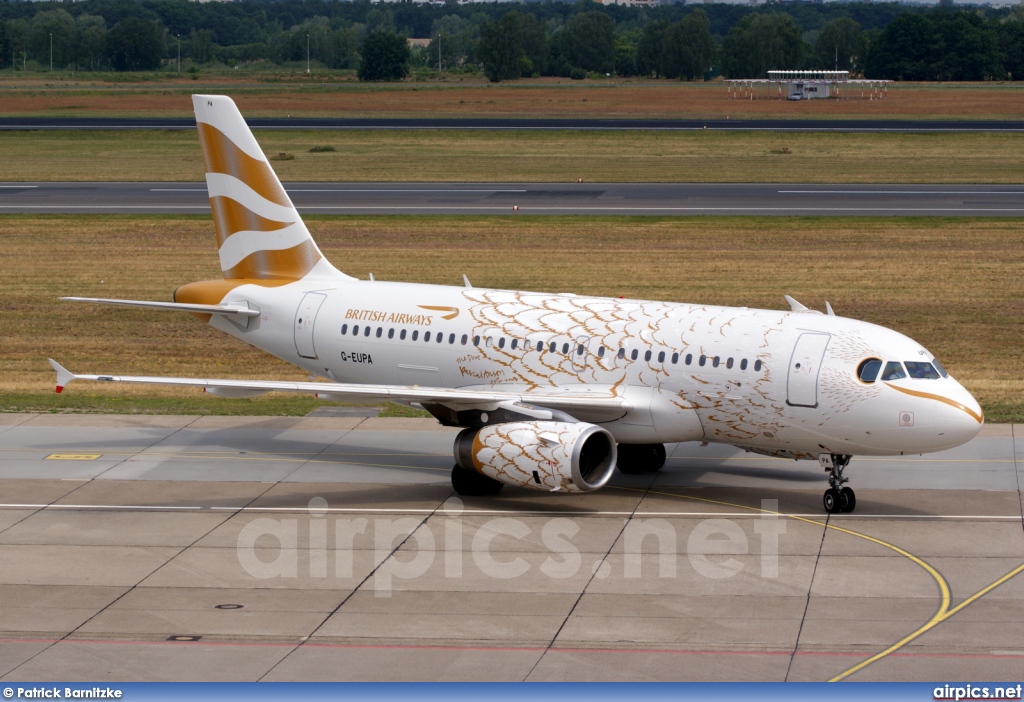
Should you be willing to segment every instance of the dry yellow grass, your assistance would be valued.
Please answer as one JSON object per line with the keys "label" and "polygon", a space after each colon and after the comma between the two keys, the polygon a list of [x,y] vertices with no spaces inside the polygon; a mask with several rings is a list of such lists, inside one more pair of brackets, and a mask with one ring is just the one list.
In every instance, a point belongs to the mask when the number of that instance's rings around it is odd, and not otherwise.
{"label": "dry yellow grass", "polygon": [[[930,348],[979,398],[991,416],[1022,418],[1024,382],[1024,282],[1024,241],[1017,220],[817,218],[514,218],[346,217],[313,219],[310,226],[328,257],[340,268],[362,278],[372,271],[378,279],[460,284],[464,272],[476,286],[542,290],[784,309],[784,292],[818,309],[827,298],[841,315],[877,322],[909,334]],[[218,276],[211,224],[205,218],[27,217],[0,218],[0,270],[0,336],[4,341],[0,394],[52,392],[53,375],[44,359],[50,355],[81,372],[202,375],[301,379],[304,374],[209,328],[191,316],[58,302],[62,294],[168,300],[177,284]]]}
{"label": "dry yellow grass", "polygon": [[526,79],[490,85],[483,76],[453,76],[440,80],[377,84],[356,82],[351,74],[317,72],[312,76],[283,72],[276,75],[242,73],[216,76],[205,71],[197,82],[167,74],[118,75],[116,85],[102,82],[102,74],[73,77],[67,74],[39,78],[25,73],[14,78],[0,71],[0,115],[191,117],[191,93],[231,94],[247,116],[440,117],[509,117],[697,119],[928,119],[1019,119],[1024,112],[1024,94],[1013,82],[897,84],[883,100],[862,99],[857,88],[844,88],[842,99],[789,102],[761,88],[755,100],[732,98],[724,82],[702,83],[620,78],[577,81],[553,78]]}
{"label": "dry yellow grass", "polygon": [[[296,158],[274,162],[275,169],[284,181],[574,182],[581,177],[588,182],[743,182],[1021,183],[1024,173],[1019,155],[1024,151],[1024,134],[1008,133],[962,134],[846,134],[743,132],[501,132],[452,130],[444,131],[259,132],[258,137],[267,154],[288,153]],[[204,177],[197,135],[190,131],[70,132],[0,132],[0,181],[122,180],[129,181],[196,181]],[[334,153],[309,153],[316,146],[333,146]]]}

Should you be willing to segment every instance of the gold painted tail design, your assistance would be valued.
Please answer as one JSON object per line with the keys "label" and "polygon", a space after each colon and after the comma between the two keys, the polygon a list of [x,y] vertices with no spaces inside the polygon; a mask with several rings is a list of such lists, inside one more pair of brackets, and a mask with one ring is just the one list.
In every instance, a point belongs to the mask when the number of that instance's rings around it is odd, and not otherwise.
{"label": "gold painted tail design", "polygon": [[312,273],[331,276],[342,275],[325,260],[233,101],[226,96],[194,95],[193,100],[224,279],[258,281],[265,285],[279,285],[304,278]]}

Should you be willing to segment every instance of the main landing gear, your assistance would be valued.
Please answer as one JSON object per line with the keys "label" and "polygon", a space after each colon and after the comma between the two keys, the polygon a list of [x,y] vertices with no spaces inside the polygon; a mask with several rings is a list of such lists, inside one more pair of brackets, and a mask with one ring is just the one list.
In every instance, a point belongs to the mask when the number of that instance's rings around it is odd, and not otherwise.
{"label": "main landing gear", "polygon": [[823,506],[826,512],[831,514],[844,512],[848,513],[854,511],[856,504],[856,497],[854,491],[844,485],[850,480],[843,475],[845,469],[849,464],[851,456],[839,454],[820,454],[819,461],[823,468],[829,472],[829,480],[830,488],[823,494]]}

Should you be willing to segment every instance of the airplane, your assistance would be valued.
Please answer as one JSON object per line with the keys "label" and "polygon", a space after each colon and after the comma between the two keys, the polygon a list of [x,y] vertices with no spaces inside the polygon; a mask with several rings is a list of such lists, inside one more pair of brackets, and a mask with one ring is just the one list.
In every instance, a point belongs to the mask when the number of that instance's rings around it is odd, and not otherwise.
{"label": "airplane", "polygon": [[423,408],[445,426],[462,428],[454,443],[453,489],[460,495],[494,495],[506,484],[541,491],[579,493],[604,488],[616,470],[632,474],[655,473],[666,463],[666,443],[712,441],[775,457],[815,460],[829,473],[822,504],[827,513],[853,512],[857,499],[844,472],[853,457],[931,453],[961,445],[979,434],[984,418],[979,404],[924,347],[901,333],[869,323],[812,310],[786,295],[788,311],[476,288],[464,277],[461,287],[356,279],[338,270],[322,255],[234,102],[227,96],[195,95],[193,99],[223,278],[185,284],[173,291],[173,302],[70,297],[61,299],[194,313],[219,330],[325,379],[308,382],[73,374],[51,359],[59,392],[72,380],[191,386],[220,397],[247,398],[273,391],[305,393],[332,401],[369,402],[388,400]]}

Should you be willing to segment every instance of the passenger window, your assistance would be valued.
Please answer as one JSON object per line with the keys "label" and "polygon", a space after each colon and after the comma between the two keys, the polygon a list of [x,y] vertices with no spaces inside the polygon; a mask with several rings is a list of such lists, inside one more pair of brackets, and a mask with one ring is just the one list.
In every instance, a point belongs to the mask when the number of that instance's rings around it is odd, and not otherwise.
{"label": "passenger window", "polygon": [[440,332],[439,331],[436,335],[436,339],[438,344],[439,344],[443,343],[444,339],[444,334]]}
{"label": "passenger window", "polygon": [[562,354],[567,355],[568,355],[569,351],[569,344],[567,343],[563,343],[562,348]]}
{"label": "passenger window", "polygon": [[713,367],[717,368],[720,364],[720,357],[716,356],[713,359]]}
{"label": "passenger window", "polygon": [[754,364],[754,371],[760,371],[762,367],[763,363],[759,360],[756,360]]}
{"label": "passenger window", "polygon": [[393,328],[388,330],[388,339],[393,339],[394,337],[395,331]]}
{"label": "passenger window", "polygon": [[431,333],[432,332],[428,331],[424,333],[424,337],[423,338],[424,342],[429,342],[431,338]]}
{"label": "passenger window", "polygon": [[732,369],[734,364],[734,360],[730,357],[727,361],[726,364],[726,368],[728,369]]}
{"label": "passenger window", "polygon": [[500,337],[498,341],[498,347],[499,349],[503,349],[505,345],[505,341],[504,337]]}
{"label": "passenger window", "polygon": [[644,357],[644,360],[649,362],[651,360],[652,356],[652,352],[650,350],[646,350]]}
{"label": "passenger window", "polygon": [[542,352],[543,350],[543,345],[544,347],[543,341],[538,341],[536,345],[536,351],[538,352]]}
{"label": "passenger window", "polygon": [[858,368],[857,373],[859,380],[866,383],[873,383],[877,379],[879,371],[882,366],[882,360],[875,358],[871,358],[862,361]]}
{"label": "passenger window", "polygon": [[685,364],[687,365],[691,365],[693,356],[691,355],[693,354],[687,354],[685,358]]}
{"label": "passenger window", "polygon": [[601,345],[598,349],[598,356],[599,358],[603,358],[605,354],[606,349],[602,346]]}
{"label": "passenger window", "polygon": [[901,363],[897,362],[887,362],[882,375],[882,380],[886,381],[906,378],[906,374]]}
{"label": "passenger window", "polygon": [[403,329],[402,329],[399,336],[400,340],[405,340],[407,334],[407,330]]}
{"label": "passenger window", "polygon": [[419,332],[417,331],[419,330],[413,330],[411,337],[412,342],[413,341],[417,341]]}
{"label": "passenger window", "polygon": [[585,347],[583,344],[579,344],[577,350],[577,354],[581,356],[584,355],[585,351]]}
{"label": "passenger window", "polygon": [[747,359],[742,359],[740,363],[740,370],[746,370],[747,368],[748,363]]}
{"label": "passenger window", "polygon": [[381,339],[383,332],[382,328],[378,327],[376,331],[376,337]]}
{"label": "passenger window", "polygon": [[659,363],[663,363],[665,360],[665,352],[664,351],[660,352],[659,351],[658,360]]}
{"label": "passenger window", "polygon": [[673,365],[678,364],[679,358],[679,354],[677,353],[673,353],[671,358],[671,362]]}
{"label": "passenger window", "polygon": [[353,326],[353,330],[352,332],[354,336],[358,336],[359,334],[359,325],[355,325]]}
{"label": "passenger window", "polygon": [[364,329],[364,335],[365,337],[369,337],[371,333],[371,329],[372,330],[370,326],[366,326]]}
{"label": "passenger window", "polygon": [[625,359],[626,349],[622,348],[621,347],[618,351],[617,356],[618,359]]}
{"label": "passenger window", "polygon": [[475,347],[480,345],[481,338],[479,335],[475,335],[473,339],[473,343]]}
{"label": "passenger window", "polygon": [[518,344],[518,340],[516,339],[512,339],[511,342],[511,349],[514,350],[517,348]]}
{"label": "passenger window", "polygon": [[905,366],[910,377],[914,379],[939,379],[941,376],[931,363],[925,362],[906,361]]}
{"label": "passenger window", "polygon": [[549,351],[552,353],[556,352],[557,348],[557,346],[556,342],[550,342],[549,347]]}
{"label": "passenger window", "polygon": [[633,360],[637,360],[638,356],[638,351],[637,349],[633,349],[630,356],[632,361]]}
{"label": "passenger window", "polygon": [[699,366],[703,367],[706,363],[707,358],[706,356],[702,354],[699,358]]}
{"label": "passenger window", "polygon": [[468,339],[468,335],[463,334],[461,338],[461,345],[467,345]]}
{"label": "passenger window", "polygon": [[344,324],[341,328],[341,334],[344,335],[346,334],[348,329],[348,325]]}

